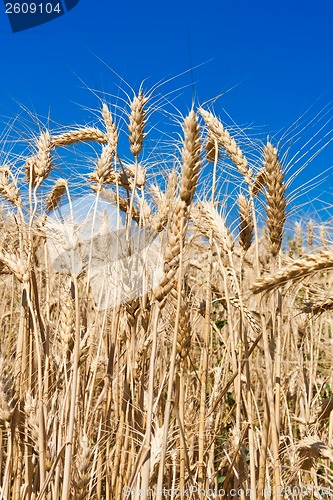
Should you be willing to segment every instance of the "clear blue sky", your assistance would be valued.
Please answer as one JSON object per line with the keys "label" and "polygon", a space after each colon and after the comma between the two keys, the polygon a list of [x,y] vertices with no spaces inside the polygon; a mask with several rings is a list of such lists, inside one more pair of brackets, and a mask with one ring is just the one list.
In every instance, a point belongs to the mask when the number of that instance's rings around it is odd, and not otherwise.
{"label": "clear blue sky", "polygon": [[[84,88],[81,79],[88,87],[115,93],[118,80],[100,59],[111,67],[136,89],[143,79],[149,78],[147,86],[201,64],[207,63],[193,70],[197,100],[201,102],[232,89],[217,102],[216,109],[218,113],[225,109],[238,124],[259,128],[261,134],[273,133],[286,128],[311,106],[314,114],[333,101],[333,6],[330,0],[316,2],[305,0],[253,1],[194,0],[144,1],[80,0],[77,6],[60,18],[33,29],[13,34],[2,4],[0,8],[1,76],[0,81],[0,115],[8,117],[18,114],[19,102],[41,116],[50,115],[53,120],[63,124],[83,123],[89,119],[80,105],[94,108],[99,104],[92,94]],[[333,163],[332,147],[328,147],[304,175],[304,181]],[[184,111],[192,104],[190,86],[177,103]],[[191,73],[168,84],[168,90],[191,83]],[[327,202],[332,194],[332,176],[324,186]],[[333,116],[331,110],[326,118]]]}

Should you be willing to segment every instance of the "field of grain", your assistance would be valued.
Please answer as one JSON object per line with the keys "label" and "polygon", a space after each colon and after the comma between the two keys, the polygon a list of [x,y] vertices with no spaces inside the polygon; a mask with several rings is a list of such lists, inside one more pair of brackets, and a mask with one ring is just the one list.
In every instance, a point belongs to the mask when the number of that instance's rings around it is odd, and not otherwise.
{"label": "field of grain", "polygon": [[[81,126],[55,133],[44,128],[30,145],[30,153],[0,167],[1,218],[0,273],[0,499],[69,499],[178,498],[182,499],[225,498],[329,498],[333,491],[332,303],[333,252],[329,242],[329,228],[310,221],[293,220],[288,239],[285,232],[289,212],[288,179],[276,145],[266,141],[248,154],[208,106],[193,108],[179,123],[179,138],[171,144],[173,167],[167,169],[162,152],[152,168],[143,160],[150,110],[149,96],[140,91],[129,100],[125,127],[105,102],[102,106],[100,127]],[[56,163],[63,151],[78,150],[83,143],[92,144],[98,155],[90,174],[80,181],[87,200],[91,200],[92,224],[75,218],[75,196],[65,175],[59,176]],[[233,213],[238,213],[230,228],[223,181],[227,171],[233,180]],[[126,137],[131,162],[125,162],[118,148],[119,136]],[[109,206],[123,223],[109,230]],[[137,254],[149,248],[143,264],[132,266]],[[59,219],[59,206],[69,209],[67,223]],[[149,242],[140,248],[136,238],[149,234]]]}

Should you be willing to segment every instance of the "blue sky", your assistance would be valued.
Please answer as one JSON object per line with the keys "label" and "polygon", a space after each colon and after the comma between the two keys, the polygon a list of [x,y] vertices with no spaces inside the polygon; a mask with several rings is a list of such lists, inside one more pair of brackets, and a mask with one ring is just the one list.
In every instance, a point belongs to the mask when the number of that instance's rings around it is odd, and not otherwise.
{"label": "blue sky", "polygon": [[[193,79],[197,102],[204,102],[217,95],[224,94],[214,106],[218,114],[228,113],[231,120],[244,127],[250,126],[252,137],[257,133],[262,137],[285,130],[311,107],[305,122],[326,106],[327,118],[316,119],[317,129],[332,116],[333,84],[333,6],[329,0],[315,3],[305,0],[258,1],[236,0],[232,2],[213,0],[126,1],[120,2],[108,0],[80,0],[77,6],[60,18],[33,29],[13,34],[2,5],[0,7],[0,42],[2,47],[0,89],[0,116],[8,118],[17,115],[20,103],[42,118],[49,115],[53,121],[63,124],[83,123],[92,118],[83,108],[97,108],[98,100],[85,86],[109,93],[117,93],[118,80],[107,65],[120,75],[136,89],[143,80],[148,78],[146,86],[151,86],[159,80],[173,77],[193,67],[193,71],[173,80],[165,87],[169,91],[188,85],[176,102],[184,113],[191,104]],[[333,163],[332,147],[328,146],[299,179],[305,182]],[[322,187],[324,201],[328,203],[332,192],[332,176]],[[328,125],[318,137],[323,137],[333,125]]]}

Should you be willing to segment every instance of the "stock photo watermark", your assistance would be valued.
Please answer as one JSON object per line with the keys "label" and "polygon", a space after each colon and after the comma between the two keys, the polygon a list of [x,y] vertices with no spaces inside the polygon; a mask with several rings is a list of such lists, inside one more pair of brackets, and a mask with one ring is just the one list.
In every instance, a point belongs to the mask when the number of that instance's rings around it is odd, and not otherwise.
{"label": "stock photo watermark", "polygon": [[26,30],[43,24],[53,20],[65,14],[76,6],[80,0],[48,0],[26,1],[22,0],[9,2],[9,1],[4,0],[4,8],[9,20],[12,31],[14,33]]}
{"label": "stock photo watermark", "polygon": [[[225,498],[239,498],[243,496],[253,499],[257,498],[258,491],[247,488],[233,488],[226,490],[222,488],[217,489],[213,488],[204,489],[194,485],[182,490],[178,489],[162,487],[161,489],[155,488],[150,488],[146,490],[127,487],[123,487],[123,492],[124,498],[139,498],[146,495],[150,498],[154,498],[158,494],[163,496],[163,498],[180,498],[182,492],[182,497],[189,498],[198,495],[203,495],[204,498],[212,499]],[[292,485],[294,486],[280,486],[274,491],[269,487],[262,489],[262,497],[268,499],[275,498],[287,499],[298,498],[308,498],[310,494],[320,498],[332,498],[333,494],[333,489],[329,487],[313,486],[314,485],[302,486]]]}

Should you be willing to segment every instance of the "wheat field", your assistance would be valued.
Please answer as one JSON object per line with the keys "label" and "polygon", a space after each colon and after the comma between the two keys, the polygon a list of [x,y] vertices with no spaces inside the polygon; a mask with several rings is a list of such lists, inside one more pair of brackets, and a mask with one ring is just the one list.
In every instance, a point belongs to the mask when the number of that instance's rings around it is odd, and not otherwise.
{"label": "wheat field", "polygon": [[[163,156],[163,147],[152,169],[144,160],[151,109],[150,94],[140,90],[124,104],[124,124],[105,102],[101,104],[99,126],[78,126],[55,133],[43,127],[29,145],[29,152],[0,166],[1,219],[0,270],[0,499],[54,499],[201,498],[329,498],[333,490],[333,432],[332,357],[333,351],[332,288],[333,250],[330,245],[329,227],[312,221],[293,220],[291,237],[285,238],[289,214],[288,176],[276,144],[258,142],[254,152],[247,151],[208,106],[194,107],[179,121],[179,138],[171,139],[172,165]],[[79,181],[82,190],[73,191],[65,170],[60,177],[57,162],[63,151],[79,153],[83,142],[91,145],[97,156],[89,173]],[[230,225],[223,180],[228,170],[233,186],[232,210],[236,215]],[[120,137],[128,141],[129,162],[119,146]],[[84,209],[79,218],[78,198]]]}

